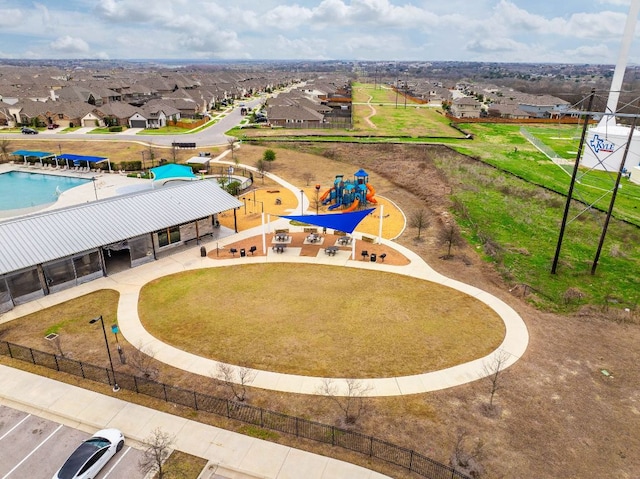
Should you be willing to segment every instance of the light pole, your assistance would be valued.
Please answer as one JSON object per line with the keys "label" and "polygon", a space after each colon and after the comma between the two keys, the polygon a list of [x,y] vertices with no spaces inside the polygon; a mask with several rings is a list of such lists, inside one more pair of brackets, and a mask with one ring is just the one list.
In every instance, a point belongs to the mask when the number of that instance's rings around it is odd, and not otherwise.
{"label": "light pole", "polygon": [[244,213],[246,216],[247,212],[247,201],[246,197],[242,197],[242,199],[244,203]]}
{"label": "light pole", "polygon": [[321,187],[320,183],[315,185],[316,193],[316,215],[318,215],[319,211],[319,191]]}
{"label": "light pole", "polygon": [[92,177],[91,179],[93,184],[95,196],[96,200],[98,200],[97,190],[96,183],[96,177]]}
{"label": "light pole", "polygon": [[304,192],[301,188],[300,192],[301,202],[300,204],[301,208],[301,215],[304,216],[303,200],[304,194]]}
{"label": "light pole", "polygon": [[119,392],[120,388],[117,383],[114,368],[110,351],[103,318],[101,314],[99,317],[91,319],[88,323],[93,324],[100,320],[103,332],[107,351],[114,383],[113,388],[113,392]]}

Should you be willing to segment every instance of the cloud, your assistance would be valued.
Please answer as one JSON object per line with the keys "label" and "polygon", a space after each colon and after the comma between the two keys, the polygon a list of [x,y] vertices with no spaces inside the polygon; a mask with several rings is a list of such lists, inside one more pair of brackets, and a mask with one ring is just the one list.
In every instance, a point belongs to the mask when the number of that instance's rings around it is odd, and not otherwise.
{"label": "cloud", "polygon": [[23,21],[24,15],[22,11],[18,9],[0,9],[0,27],[4,28],[7,27],[13,27]]}
{"label": "cloud", "polygon": [[49,45],[52,50],[61,53],[88,53],[90,49],[86,41],[80,38],[74,38],[70,36],[66,35],[67,36],[60,37],[51,42]]}

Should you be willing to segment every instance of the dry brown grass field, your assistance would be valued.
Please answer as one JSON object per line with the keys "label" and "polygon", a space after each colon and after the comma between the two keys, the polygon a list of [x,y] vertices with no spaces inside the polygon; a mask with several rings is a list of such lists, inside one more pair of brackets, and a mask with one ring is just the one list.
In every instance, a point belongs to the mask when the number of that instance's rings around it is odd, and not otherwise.
{"label": "dry brown grass field", "polygon": [[[448,276],[487,290],[515,308],[525,320],[530,334],[529,348],[522,359],[502,374],[503,383],[495,398],[498,414],[485,414],[491,385],[484,379],[455,388],[397,398],[368,399],[366,413],[353,428],[357,430],[418,451],[446,464],[462,430],[467,433],[466,448],[482,443],[479,459],[485,469],[485,478],[539,478],[635,478],[640,468],[640,389],[640,371],[637,366],[637,346],[640,342],[640,326],[608,321],[606,315],[560,315],[540,312],[512,293],[490,264],[483,262],[472,247],[457,248],[451,261],[442,260],[443,249],[436,240],[442,221],[447,219],[453,185],[434,167],[434,159],[459,162],[472,161],[445,148],[429,148],[424,146],[311,144],[292,145],[286,150],[274,144],[255,147],[244,145],[238,153],[242,163],[253,165],[267,146],[278,152],[272,171],[296,185],[305,186],[308,172],[322,185],[329,185],[337,173],[351,174],[361,167],[368,171],[379,195],[390,199],[406,213],[422,208],[427,209],[431,223],[418,242],[415,228],[409,228],[396,240],[418,253],[435,269]],[[318,398],[250,389],[248,401],[253,404],[323,422],[341,424],[341,415],[329,401]],[[162,368],[161,380],[188,388],[197,387],[214,394],[227,394],[223,387],[211,379],[203,380],[170,368]],[[306,443],[298,444],[286,436],[277,436],[274,440],[315,450],[358,462],[397,477],[413,477],[401,471],[340,451]],[[31,340],[36,347],[54,349],[43,338],[42,326],[30,333],[16,321],[0,327],[0,338],[20,342]],[[83,348],[74,348],[75,334],[70,334],[61,343],[64,350],[75,355],[90,355],[93,362],[106,361],[98,330],[88,332],[94,340],[82,342]],[[117,296],[103,291],[100,298],[84,298],[84,304],[74,304],[75,316],[83,318],[99,304],[104,309],[107,322],[115,320]],[[51,310],[31,317],[30,324],[53,317],[57,322],[73,317],[67,310]],[[218,423],[237,430],[243,426],[193,413],[200,420]],[[146,401],[157,408],[167,406],[126,394],[122,398]],[[215,290],[208,293],[218,295],[221,305],[225,299],[222,292]]]}

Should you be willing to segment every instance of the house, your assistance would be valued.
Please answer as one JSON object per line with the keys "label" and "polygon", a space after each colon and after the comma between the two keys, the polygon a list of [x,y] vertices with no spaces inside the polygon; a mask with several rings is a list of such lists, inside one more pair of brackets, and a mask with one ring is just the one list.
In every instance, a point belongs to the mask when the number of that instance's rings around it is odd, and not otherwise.
{"label": "house", "polygon": [[479,118],[482,110],[482,104],[474,97],[465,96],[465,97],[454,99],[451,105],[451,115],[457,118]]}
{"label": "house", "polygon": [[488,117],[511,119],[526,119],[532,116],[530,114],[520,109],[518,105],[513,103],[494,103],[489,106],[488,111]]}
{"label": "house", "polygon": [[[120,102],[115,102],[113,103],[109,103],[96,108],[91,112],[92,116],[100,119],[100,125],[107,126],[129,126],[129,119],[137,112],[137,108],[126,103]],[[83,118],[83,126],[85,122]]]}
{"label": "house", "polygon": [[[60,125],[62,128],[84,126],[82,120],[82,119],[95,108],[93,105],[82,101],[70,101],[66,102],[52,102],[48,104],[48,108],[46,112],[46,120],[44,124],[49,124],[54,123]],[[98,123],[90,123],[85,126],[98,126]]]}
{"label": "house", "polygon": [[280,105],[276,106],[271,106],[267,108],[267,117],[271,126],[296,127],[307,127],[320,126],[324,121],[324,115],[310,108],[291,105]]}
{"label": "house", "polygon": [[180,111],[170,106],[160,103],[156,103],[151,105],[148,104],[136,110],[136,113],[129,118],[129,127],[134,128],[160,128],[166,126],[168,119],[175,120],[180,120]]}

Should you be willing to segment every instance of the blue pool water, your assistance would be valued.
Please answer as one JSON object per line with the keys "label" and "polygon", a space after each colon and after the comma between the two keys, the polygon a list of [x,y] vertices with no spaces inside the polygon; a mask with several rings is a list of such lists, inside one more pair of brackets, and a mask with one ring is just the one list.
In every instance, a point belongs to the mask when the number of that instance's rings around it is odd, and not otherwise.
{"label": "blue pool water", "polygon": [[92,180],[86,179],[26,172],[11,171],[9,172],[0,174],[0,210],[14,210],[27,208],[54,203],[61,192],[86,183]]}

